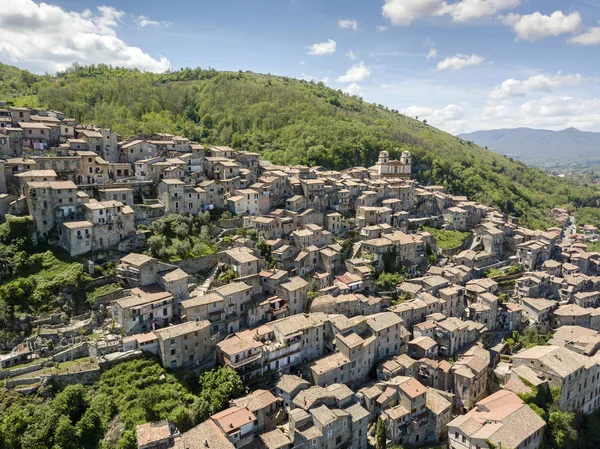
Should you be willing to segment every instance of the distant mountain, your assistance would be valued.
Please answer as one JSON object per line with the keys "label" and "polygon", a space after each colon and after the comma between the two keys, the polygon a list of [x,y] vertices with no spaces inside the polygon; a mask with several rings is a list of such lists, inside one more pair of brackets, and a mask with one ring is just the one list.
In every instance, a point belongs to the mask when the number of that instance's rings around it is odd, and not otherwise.
{"label": "distant mountain", "polygon": [[569,162],[600,160],[600,132],[585,132],[574,128],[570,128],[560,131],[541,130],[526,128],[511,129],[485,130],[459,135],[459,137],[500,154],[513,156],[528,164],[540,165],[546,162]]}

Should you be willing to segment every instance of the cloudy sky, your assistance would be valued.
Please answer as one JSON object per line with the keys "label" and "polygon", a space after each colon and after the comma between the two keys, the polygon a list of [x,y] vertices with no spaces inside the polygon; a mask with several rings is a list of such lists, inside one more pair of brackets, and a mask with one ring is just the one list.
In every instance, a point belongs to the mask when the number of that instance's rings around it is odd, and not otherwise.
{"label": "cloudy sky", "polygon": [[192,0],[155,1],[151,0],[49,0],[48,4],[31,0],[0,0],[0,61],[41,73],[63,69],[75,61],[85,64],[100,62],[157,72],[189,66],[212,67],[221,70],[247,70],[322,81],[331,86],[418,117],[454,134],[483,129],[525,126],[550,129],[573,127],[600,132],[600,0]]}

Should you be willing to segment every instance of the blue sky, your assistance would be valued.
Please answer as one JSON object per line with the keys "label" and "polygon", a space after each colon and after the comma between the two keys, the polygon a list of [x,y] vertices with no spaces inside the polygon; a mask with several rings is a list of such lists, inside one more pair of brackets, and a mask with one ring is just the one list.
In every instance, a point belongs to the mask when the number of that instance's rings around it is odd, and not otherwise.
{"label": "blue sky", "polygon": [[591,131],[600,130],[600,0],[446,0],[187,0],[157,1],[77,0],[38,2],[31,0],[0,0],[0,61],[40,73],[61,70],[75,61],[85,64],[102,62],[159,72],[184,67],[213,67],[220,70],[247,70],[315,80],[423,119],[452,133],[495,128],[525,126],[560,130],[572,126]]}

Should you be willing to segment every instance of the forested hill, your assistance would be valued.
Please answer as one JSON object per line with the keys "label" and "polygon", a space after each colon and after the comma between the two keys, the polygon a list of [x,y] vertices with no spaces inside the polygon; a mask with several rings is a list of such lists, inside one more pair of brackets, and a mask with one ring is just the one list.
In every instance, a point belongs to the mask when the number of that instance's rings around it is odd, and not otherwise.
{"label": "forested hill", "polygon": [[236,148],[257,151],[274,163],[320,165],[340,169],[355,165],[372,165],[381,150],[389,150],[394,157],[404,150],[412,151],[416,162],[416,175],[422,183],[443,185],[456,194],[464,194],[477,201],[497,206],[510,213],[521,216],[532,226],[549,225],[548,210],[556,205],[596,206],[599,191],[546,176],[543,172],[505,158],[380,105],[371,104],[316,83],[276,76],[237,72],[219,72],[214,70],[188,69],[166,74],[152,74],[103,66],[75,67],[54,76],[37,76],[0,63],[0,98],[21,106],[44,107],[62,111],[83,123],[93,123],[112,128],[124,138],[131,135],[164,132],[179,134],[204,143],[230,145]]}

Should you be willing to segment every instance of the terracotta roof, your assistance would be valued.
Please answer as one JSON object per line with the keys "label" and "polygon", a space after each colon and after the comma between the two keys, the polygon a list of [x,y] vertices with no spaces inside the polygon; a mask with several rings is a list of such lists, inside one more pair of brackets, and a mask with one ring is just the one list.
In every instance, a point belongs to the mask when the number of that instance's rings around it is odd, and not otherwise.
{"label": "terracotta roof", "polygon": [[169,424],[167,420],[162,421],[142,424],[136,427],[136,431],[138,446],[144,446],[153,443],[160,443],[167,439],[171,436],[171,432]]}
{"label": "terracotta roof", "polygon": [[140,266],[145,264],[155,259],[150,256],[148,256],[143,254],[131,253],[126,256],[122,258],[121,257],[121,262],[129,264],[136,266]]}
{"label": "terracotta roof", "polygon": [[209,417],[224,433],[228,434],[233,432],[250,422],[257,420],[256,416],[246,408],[235,407],[231,407]]}
{"label": "terracotta roof", "polygon": [[172,325],[165,328],[153,331],[155,334],[165,340],[178,337],[184,335],[188,334],[209,328],[211,325],[209,321],[206,320],[202,321],[191,321],[176,325]]}

